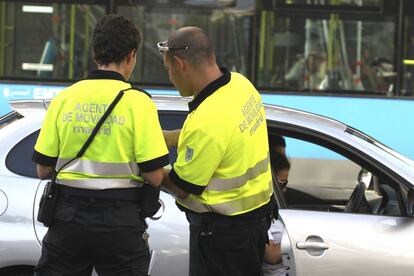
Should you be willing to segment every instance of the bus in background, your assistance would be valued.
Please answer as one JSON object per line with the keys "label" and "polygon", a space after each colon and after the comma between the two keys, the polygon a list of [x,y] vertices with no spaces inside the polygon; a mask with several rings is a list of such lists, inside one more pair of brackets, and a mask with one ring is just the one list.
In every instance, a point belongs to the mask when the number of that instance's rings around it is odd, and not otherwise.
{"label": "bus in background", "polygon": [[75,0],[55,1],[0,0],[0,115],[10,112],[7,102],[12,99],[51,98],[66,86],[86,76],[95,66],[91,57],[90,36],[98,17],[107,13],[124,14],[134,19],[143,32],[143,41],[131,81],[155,94],[178,94],[170,83],[155,43],[167,39],[171,32],[183,26],[192,25],[202,27],[212,39],[217,53],[218,63],[251,79],[262,94],[265,102],[309,111],[337,119],[353,126],[376,138],[414,160],[414,149],[409,142],[414,141],[414,67],[414,1],[404,0],[119,0]]}

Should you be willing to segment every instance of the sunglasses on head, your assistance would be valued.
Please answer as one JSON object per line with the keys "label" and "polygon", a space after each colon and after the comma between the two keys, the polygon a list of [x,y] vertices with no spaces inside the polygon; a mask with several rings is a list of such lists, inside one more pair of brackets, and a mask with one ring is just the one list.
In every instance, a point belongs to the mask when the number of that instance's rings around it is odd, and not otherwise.
{"label": "sunglasses on head", "polygon": [[184,50],[188,50],[189,48],[188,46],[184,46],[170,47],[165,45],[167,45],[167,41],[162,41],[164,42],[159,42],[157,43],[158,51],[162,54],[164,54],[171,51]]}

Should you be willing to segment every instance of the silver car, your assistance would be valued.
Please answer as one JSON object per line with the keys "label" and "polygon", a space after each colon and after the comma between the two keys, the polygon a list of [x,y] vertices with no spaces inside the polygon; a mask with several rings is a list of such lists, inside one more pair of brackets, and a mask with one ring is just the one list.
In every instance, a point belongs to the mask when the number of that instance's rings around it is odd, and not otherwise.
{"label": "silver car", "polygon": [[[275,134],[286,137],[288,155],[292,164],[287,192],[283,193],[278,185],[274,184],[275,194],[279,207],[279,218],[285,227],[281,244],[284,264],[290,267],[290,275],[302,276],[307,275],[331,276],[350,275],[412,275],[414,270],[414,162],[402,156],[359,131],[334,120],[305,112],[277,106],[265,106],[267,116],[270,140]],[[46,230],[36,219],[38,203],[45,182],[37,178],[35,166],[31,159],[34,144],[49,101],[29,100],[11,102],[14,112],[0,119],[0,230],[0,275],[30,275],[40,255],[41,240]],[[170,195],[162,193],[161,197],[164,207],[157,216],[162,216],[157,220],[150,220],[150,244],[152,251],[151,275],[188,276],[188,227],[184,214],[179,211]],[[172,96],[154,96],[153,99],[157,105],[163,130],[181,128],[188,111],[188,99]],[[169,158],[174,161],[176,154],[172,149]]]}

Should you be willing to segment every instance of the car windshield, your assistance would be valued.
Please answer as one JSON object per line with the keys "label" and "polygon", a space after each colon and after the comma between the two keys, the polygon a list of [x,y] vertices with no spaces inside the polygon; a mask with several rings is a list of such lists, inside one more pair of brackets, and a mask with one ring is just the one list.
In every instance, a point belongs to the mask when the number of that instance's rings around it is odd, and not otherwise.
{"label": "car windshield", "polygon": [[12,111],[12,112],[6,114],[0,117],[0,129],[4,128],[7,125],[23,117],[18,113],[16,111]]}
{"label": "car windshield", "polygon": [[402,161],[412,166],[414,166],[414,161],[404,156],[371,137],[353,128],[348,126],[345,131],[346,132],[373,145],[383,150],[397,158]]}

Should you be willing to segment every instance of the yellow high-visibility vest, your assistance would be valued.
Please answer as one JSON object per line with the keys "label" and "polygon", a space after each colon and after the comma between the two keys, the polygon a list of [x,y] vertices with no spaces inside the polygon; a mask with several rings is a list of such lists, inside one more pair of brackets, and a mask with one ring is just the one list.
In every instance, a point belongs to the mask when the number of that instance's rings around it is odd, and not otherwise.
{"label": "yellow high-visibility vest", "polygon": [[[151,171],[169,164],[168,152],[158,118],[157,110],[155,105],[146,93],[135,89],[128,89],[120,100],[102,126],[84,155],[63,168],[57,177],[57,183],[69,186],[90,189],[124,188],[135,187],[144,181],[139,171]],[[35,148],[34,161],[44,165],[56,165],[56,171],[69,160],[75,157],[110,104],[121,90],[131,88],[131,85],[123,80],[122,76],[114,72],[103,72],[98,69],[98,75],[109,76],[114,78],[99,78],[82,80],[65,89],[53,99],[47,111]]]}
{"label": "yellow high-visibility vest", "polygon": [[224,70],[224,75],[209,85],[189,104],[190,112],[181,131],[178,146],[178,157],[170,176],[177,186],[191,194],[185,200],[177,199],[178,204],[186,208],[199,213],[212,212],[232,216],[249,212],[269,203],[273,190],[270,167],[266,120],[264,109],[260,95],[253,85],[242,75]]}

